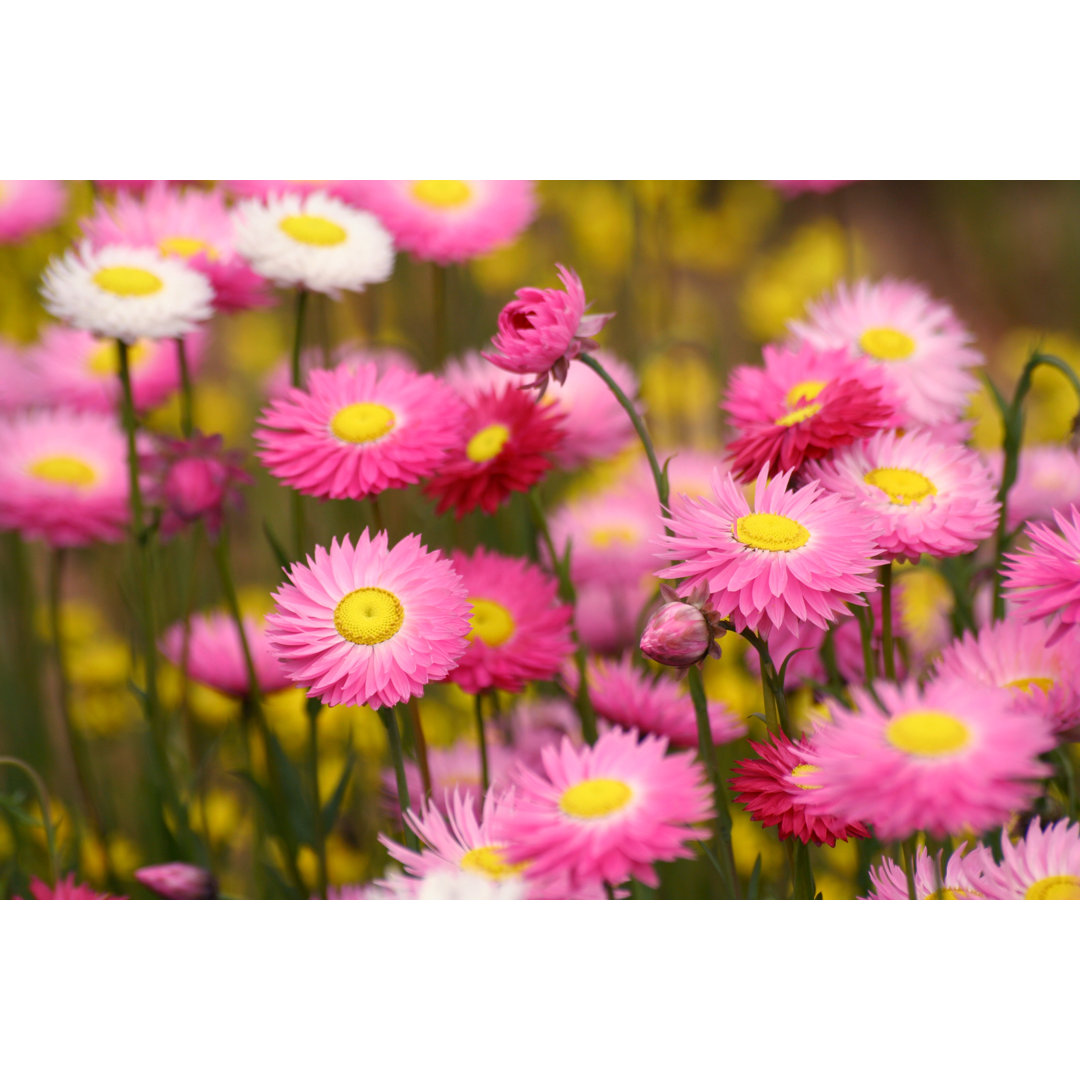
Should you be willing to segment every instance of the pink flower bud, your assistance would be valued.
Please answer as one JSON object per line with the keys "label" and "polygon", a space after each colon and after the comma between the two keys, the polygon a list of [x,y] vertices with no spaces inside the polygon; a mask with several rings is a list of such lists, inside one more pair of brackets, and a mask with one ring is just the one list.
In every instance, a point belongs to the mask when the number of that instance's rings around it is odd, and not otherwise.
{"label": "pink flower bud", "polygon": [[145,867],[135,871],[134,876],[136,880],[165,899],[176,900],[204,900],[217,899],[217,890],[216,883],[208,871],[192,865],[180,863],[171,863]]}
{"label": "pink flower bud", "polygon": [[666,603],[657,610],[648,621],[640,642],[641,651],[648,657],[664,665],[682,668],[689,667],[705,658],[712,643],[712,634],[707,618],[697,606],[680,601]]}
{"label": "pink flower bud", "polygon": [[176,462],[168,471],[163,486],[163,494],[170,508],[186,523],[196,520],[219,505],[223,495],[223,484],[227,474],[225,467],[216,461],[202,458],[193,458]]}

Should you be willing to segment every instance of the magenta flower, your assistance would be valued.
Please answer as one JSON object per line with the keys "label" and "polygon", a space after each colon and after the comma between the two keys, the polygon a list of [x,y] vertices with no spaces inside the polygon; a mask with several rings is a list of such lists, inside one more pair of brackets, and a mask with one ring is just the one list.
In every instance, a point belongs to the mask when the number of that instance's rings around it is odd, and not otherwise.
{"label": "magenta flower", "polygon": [[136,880],[163,898],[171,900],[209,900],[217,898],[217,886],[211,874],[202,868],[183,863],[171,863],[144,867],[135,871],[134,876]]}

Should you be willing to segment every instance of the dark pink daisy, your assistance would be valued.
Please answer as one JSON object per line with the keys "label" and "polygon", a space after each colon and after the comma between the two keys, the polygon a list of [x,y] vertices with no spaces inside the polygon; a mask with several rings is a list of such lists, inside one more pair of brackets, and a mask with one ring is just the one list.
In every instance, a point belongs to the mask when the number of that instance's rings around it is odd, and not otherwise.
{"label": "dark pink daisy", "polygon": [[1046,644],[1053,644],[1073,626],[1080,622],[1080,507],[1070,506],[1067,517],[1057,510],[1052,511],[1057,530],[1048,524],[1039,522],[1030,524],[1025,535],[1030,544],[1029,550],[1004,557],[1007,569],[1004,575],[1007,595],[1016,612],[1029,621],[1054,617],[1058,624]]}

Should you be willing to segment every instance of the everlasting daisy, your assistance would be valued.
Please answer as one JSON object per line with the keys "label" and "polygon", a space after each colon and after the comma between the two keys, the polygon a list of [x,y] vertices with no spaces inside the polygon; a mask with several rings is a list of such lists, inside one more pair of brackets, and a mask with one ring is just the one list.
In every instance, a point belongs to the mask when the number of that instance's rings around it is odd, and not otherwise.
{"label": "everlasting daisy", "polygon": [[388,280],[393,270],[394,250],[391,238],[377,219],[319,191],[307,195],[287,194],[268,198],[265,204],[254,201],[243,202],[234,209],[236,250],[249,261],[255,272],[281,286],[301,288],[336,296],[343,290],[360,292],[368,285]]}
{"label": "everlasting daisy", "polygon": [[498,332],[492,340],[494,351],[483,353],[483,357],[498,367],[516,374],[532,374],[537,376],[533,384],[544,389],[550,376],[560,383],[565,381],[570,363],[586,349],[594,347],[591,338],[612,318],[614,314],[585,314],[588,306],[580,279],[574,271],[556,264],[564,289],[523,288],[517,291],[516,298],[504,307],[498,318]]}
{"label": "everlasting daisy", "polygon": [[191,189],[179,190],[157,181],[140,199],[121,191],[113,205],[99,204],[94,215],[81,223],[82,230],[95,248],[113,244],[157,249],[162,255],[181,260],[206,277],[213,287],[216,307],[225,312],[265,306],[274,301],[265,281],[238,255],[234,245],[234,223],[220,192]]}
{"label": "everlasting daisy", "polygon": [[1001,839],[1002,857],[1000,865],[995,865],[992,854],[987,848],[982,851],[982,867],[985,873],[984,886],[987,898],[1005,900],[1080,900],[1080,825],[1065,819],[1044,827],[1037,817],[1030,824],[1024,837],[1014,844],[1004,832]]}
{"label": "everlasting daisy", "polygon": [[0,180],[0,244],[15,244],[32,234],[57,224],[63,215],[67,199],[63,183],[55,180]]}
{"label": "everlasting daisy", "polygon": [[113,244],[96,250],[85,241],[77,250],[51,259],[44,273],[41,292],[46,308],[56,317],[79,329],[132,344],[141,339],[177,338],[188,334],[213,314],[213,290],[207,278],[199,272],[152,249]]}
{"label": "everlasting daisy", "polygon": [[870,526],[880,549],[891,556],[917,561],[922,554],[947,557],[972,551],[996,529],[999,506],[992,477],[976,453],[962,446],[941,444],[923,432],[881,432],[868,440],[835,453],[829,460],[808,464],[805,475],[819,481],[824,489],[846,498]]}
{"label": "everlasting daisy", "polygon": [[517,774],[515,802],[495,830],[495,838],[506,845],[503,858],[512,863],[527,862],[526,879],[565,872],[576,887],[603,881],[616,886],[632,877],[651,887],[659,884],[653,862],[670,861],[691,854],[685,845],[708,835],[706,830],[693,824],[710,818],[710,802],[702,768],[690,754],[666,754],[668,740],[647,736],[639,742],[637,733],[613,730],[603,734],[594,746],[575,749],[569,739],[542,751],[542,771],[521,770]]}
{"label": "everlasting daisy", "polygon": [[670,525],[674,536],[662,535],[657,542],[664,558],[678,560],[676,565],[655,572],[659,578],[684,579],[677,591],[684,597],[702,582],[708,587],[711,606],[741,629],[780,628],[795,618],[824,628],[876,586],[872,572],[880,564],[871,531],[863,518],[839,497],[825,493],[814,481],[795,491],[788,490],[791,474],[785,471],[769,481],[763,469],[756,482],[753,511],[731,476],[715,476],[712,499],[675,498]]}
{"label": "everlasting daisy", "polygon": [[75,874],[70,874],[65,878],[58,878],[55,885],[51,887],[39,879],[31,879],[30,888],[33,900],[95,900],[126,899],[126,897],[112,897],[106,894],[101,894],[84,884],[76,883]]}
{"label": "everlasting daisy", "polygon": [[730,785],[737,802],[744,806],[753,818],[765,827],[777,826],[779,839],[795,836],[804,844],[814,843],[834,846],[836,842],[870,835],[864,825],[828,814],[820,814],[802,805],[798,797],[803,792],[817,787],[817,768],[807,762],[806,740],[794,743],[782,734],[773,734],[768,743],[750,742],[757,758],[737,760]]}
{"label": "everlasting daisy", "polygon": [[938,836],[970,830],[978,832],[1003,823],[1011,814],[1025,808],[1039,791],[1036,781],[1051,771],[1038,757],[1055,745],[1049,723],[1014,705],[1008,693],[953,678],[938,680],[921,689],[916,683],[876,684],[881,707],[863,689],[851,687],[855,710],[831,706],[832,723],[818,725],[807,750],[807,762],[819,770],[814,779],[821,786],[801,793],[803,804],[817,812],[868,823],[884,841],[906,838],[919,830]]}
{"label": "everlasting daisy", "polygon": [[805,342],[794,348],[765,346],[763,368],[740,366],[733,371],[723,405],[730,415],[737,436],[727,446],[736,472],[748,480],[766,466],[775,471],[799,468],[804,462],[826,456],[835,449],[895,425],[899,410],[895,395],[876,368],[853,358],[847,348],[820,350]]}
{"label": "everlasting daisy", "polygon": [[[1020,449],[1016,479],[1008,494],[1007,505],[1007,527],[1011,531],[1030,521],[1051,519],[1054,511],[1066,512],[1071,505],[1080,503],[1080,455],[1072,448],[1062,445],[1026,446]],[[987,463],[996,484],[1000,484],[1003,456],[1001,450],[987,455]]]}
{"label": "everlasting daisy", "polygon": [[[232,617],[221,611],[191,616],[187,654],[187,668],[190,678],[229,696],[243,698],[252,692],[239,633]],[[244,617],[244,630],[255,668],[258,692],[264,694],[276,692],[292,685],[288,672],[277,659],[269,644],[266,626],[259,619]],[[159,647],[168,660],[178,667],[183,667],[185,628],[182,621],[166,629]]]}
{"label": "everlasting daisy", "polygon": [[437,473],[426,485],[426,494],[437,500],[437,513],[444,513],[453,508],[458,519],[478,507],[486,514],[493,514],[515,491],[524,492],[537,484],[552,467],[551,455],[562,439],[561,418],[552,406],[540,405],[528,391],[507,387],[499,391],[482,392],[467,404],[459,441]]}
{"label": "everlasting daisy", "polygon": [[321,497],[358,499],[392,488],[401,488],[434,474],[442,466],[459,440],[464,418],[464,403],[434,375],[418,375],[394,366],[380,374],[375,364],[365,364],[353,369],[347,366],[309,372],[306,389],[290,389],[286,397],[271,401],[259,419],[254,438],[260,445],[259,457],[272,474],[303,493]]}
{"label": "everlasting daisy", "polygon": [[477,257],[513,240],[528,226],[535,214],[537,203],[533,182],[516,180],[487,181],[439,180],[372,180],[357,183],[358,203],[376,215],[392,235],[396,246],[419,259],[428,260],[444,265]]}
{"label": "everlasting daisy", "polygon": [[959,419],[978,383],[971,369],[984,364],[984,357],[972,347],[972,335],[947,305],[933,299],[922,287],[911,283],[887,279],[875,284],[862,279],[852,287],[841,284],[833,295],[810,305],[805,320],[788,324],[794,338],[824,349],[851,347],[878,365],[908,412],[909,426],[931,427]]}
{"label": "everlasting daisy", "polygon": [[572,609],[558,601],[558,581],[525,560],[478,549],[471,555],[456,551],[452,557],[453,566],[464,582],[472,612],[468,648],[448,678],[470,694],[492,688],[518,694],[529,681],[552,679],[567,656],[573,651],[570,628]]}
{"label": "everlasting daisy", "polygon": [[[966,854],[962,845],[949,859],[942,872],[940,852],[933,860],[923,846],[917,848],[914,875],[916,900],[978,900],[987,898],[983,890],[985,886],[985,875],[983,867],[984,849],[979,848]],[[910,899],[905,869],[888,857],[883,857],[879,867],[871,867],[869,872],[872,885],[871,900],[906,900]]]}
{"label": "everlasting daisy", "polygon": [[308,689],[309,695],[321,698],[325,704],[389,706],[421,694],[424,684],[445,678],[468,646],[469,610],[465,587],[449,560],[429,550],[411,533],[390,549],[385,531],[370,537],[366,528],[354,546],[349,538],[333,541],[329,551],[319,545],[306,562],[291,565],[288,582],[273,595],[278,607],[267,617],[267,637],[293,682]]}
{"label": "everlasting daisy", "polygon": [[1003,576],[1007,597],[1018,615],[1030,621],[1055,617],[1056,627],[1046,644],[1053,644],[1080,621],[1080,508],[1070,505],[1067,516],[1056,510],[1052,513],[1057,530],[1044,523],[1034,523],[1028,526],[1025,536],[1031,545],[1027,551],[1006,555],[1004,561],[1007,568]]}
{"label": "everlasting daisy", "polygon": [[[98,338],[87,332],[60,326],[49,326],[43,333],[40,342],[29,350],[38,396],[45,403],[115,414],[121,399],[118,350],[115,340]],[[135,408],[140,411],[156,408],[181,386],[177,341],[144,339],[134,342],[128,349],[128,362]],[[190,375],[195,375],[202,366],[207,335],[197,331],[185,337],[185,355]]]}
{"label": "everlasting daisy", "polygon": [[127,449],[125,437],[114,418],[102,415],[76,413],[66,410],[29,412],[0,420],[0,529],[14,529],[31,539],[40,539],[56,547],[81,546],[95,542],[121,541],[130,518]]}
{"label": "everlasting daisy", "polygon": [[19,346],[0,338],[0,416],[21,411],[36,405],[43,404],[39,398],[39,386],[33,366],[28,362],[28,358]]}

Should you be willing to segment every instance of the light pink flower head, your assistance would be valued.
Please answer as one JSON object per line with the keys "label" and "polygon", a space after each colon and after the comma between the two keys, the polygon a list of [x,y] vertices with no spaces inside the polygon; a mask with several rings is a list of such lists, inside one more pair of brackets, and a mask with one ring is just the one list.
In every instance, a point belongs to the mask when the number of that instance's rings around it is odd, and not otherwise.
{"label": "light pink flower head", "polygon": [[1007,568],[1003,576],[1006,595],[1018,615],[1030,621],[1053,618],[1057,626],[1046,642],[1052,645],[1080,622],[1080,507],[1070,506],[1067,515],[1054,509],[1053,518],[1057,528],[1038,521],[1029,525],[1025,534],[1030,546],[1028,550],[1006,555],[1004,561]]}
{"label": "light pink flower head", "polygon": [[318,545],[306,562],[291,565],[288,582],[273,595],[278,607],[267,617],[267,637],[293,682],[328,704],[389,706],[421,694],[426,683],[444,679],[467,648],[470,614],[465,585],[449,561],[436,552],[429,552],[418,536],[409,534],[391,549],[385,531],[370,537],[366,528],[354,545],[349,538],[333,541],[329,550]]}
{"label": "light pink flower head", "polygon": [[922,554],[947,557],[972,551],[996,529],[999,508],[994,481],[977,453],[962,446],[941,444],[924,432],[881,432],[870,439],[835,453],[831,459],[807,464],[805,475],[820,482],[824,489],[844,497],[869,524],[880,548],[890,556],[917,561]]}
{"label": "light pink flower head", "polygon": [[[919,900],[978,900],[987,898],[983,892],[985,880],[983,865],[985,850],[980,847],[966,854],[962,844],[950,857],[943,871],[941,867],[942,857],[940,851],[933,860],[923,846],[917,848],[914,872],[915,898]],[[870,868],[869,875],[873,885],[869,900],[910,900],[905,869],[886,856],[882,858],[880,866]]]}
{"label": "light pink flower head", "polygon": [[0,244],[15,244],[34,233],[51,227],[59,222],[66,208],[67,194],[62,182],[53,180],[0,180]]}
{"label": "light pink flower head", "polygon": [[712,499],[674,498],[670,525],[673,535],[659,534],[654,546],[664,558],[676,563],[655,572],[659,578],[684,579],[677,589],[685,597],[702,583],[708,588],[711,606],[720,616],[731,619],[737,628],[765,632],[801,620],[823,628],[849,611],[848,605],[864,603],[859,596],[877,587],[873,574],[881,561],[869,526],[849,504],[812,481],[796,491],[789,490],[790,471],[769,479],[764,468],[756,481],[753,510],[731,476],[715,476]]}
{"label": "light pink flower head", "polygon": [[0,337],[0,416],[18,412],[45,403],[40,400],[38,381],[28,356],[21,347]]}
{"label": "light pink flower head", "polygon": [[700,606],[680,600],[673,600],[662,604],[650,617],[641,636],[640,649],[645,656],[662,665],[685,669],[703,661],[715,647],[714,636],[708,618]]}
{"label": "light pink flower head", "polygon": [[563,289],[522,288],[517,291],[516,298],[504,307],[498,318],[498,332],[492,340],[494,351],[482,353],[485,358],[498,367],[516,374],[535,374],[534,386],[545,388],[550,374],[559,383],[565,382],[570,362],[586,349],[595,347],[591,339],[612,317],[614,313],[586,315],[588,305],[580,279],[574,271],[556,263]]}
{"label": "light pink flower head", "polygon": [[[1011,532],[1031,520],[1051,520],[1054,511],[1066,512],[1071,505],[1080,503],[1080,454],[1070,447],[1062,445],[1021,446],[1016,479],[1009,491],[1007,501],[1007,527]],[[996,485],[1001,482],[1003,453],[999,450],[985,455],[989,469]]]}
{"label": "light pink flower head", "polygon": [[0,419],[0,529],[19,530],[27,539],[40,539],[55,547],[82,546],[96,542],[116,542],[122,539],[130,517],[127,447],[124,435],[113,417],[56,410],[31,412]]}
{"label": "light pink flower head", "polygon": [[1003,829],[1001,840],[1002,858],[1000,865],[995,864],[992,851],[980,848],[981,866],[985,875],[982,886],[988,899],[1013,900],[1080,900],[1080,825],[1065,818],[1045,827],[1039,818],[1035,818],[1030,824],[1024,837],[1014,844]]}
{"label": "light pink flower head", "polygon": [[343,364],[331,370],[311,370],[305,389],[290,389],[285,397],[272,400],[259,418],[255,438],[260,445],[259,457],[270,472],[284,483],[308,495],[341,499],[359,499],[391,488],[402,488],[434,474],[457,443],[465,417],[465,406],[458,396],[435,375],[418,375],[394,365],[380,372],[374,363],[353,368]]}
{"label": "light pink flower head", "polygon": [[[211,612],[192,616],[190,623],[190,638],[187,644],[187,671],[191,679],[209,686],[225,695],[242,698],[252,693],[242,645],[234,618],[223,612]],[[276,692],[292,685],[288,672],[273,653],[268,641],[266,625],[260,620],[249,616],[243,620],[245,634],[254,664],[258,685],[253,692],[263,694]],[[168,628],[162,635],[160,650],[172,664],[183,668],[185,661],[185,628],[182,621]]]}
{"label": "light pink flower head", "polygon": [[803,802],[817,811],[867,823],[883,841],[901,840],[920,830],[938,836],[970,830],[978,832],[1004,823],[1013,813],[1025,809],[1040,791],[1037,781],[1051,771],[1038,757],[1055,746],[1049,723],[1016,706],[1008,693],[955,678],[943,678],[922,688],[913,681],[896,686],[879,682],[875,687],[881,706],[862,688],[850,687],[854,710],[830,705],[831,722],[815,727],[806,760],[820,771],[813,778],[821,787],[803,792]]}
{"label": "light pink flower head", "polygon": [[485,254],[515,239],[529,224],[535,215],[537,206],[534,182],[519,180],[372,180],[357,182],[357,203],[378,217],[394,238],[395,246],[419,259],[432,261],[439,264],[458,263]]}
{"label": "light pink flower head", "polygon": [[593,747],[575,748],[569,739],[542,751],[542,771],[519,770],[513,807],[497,825],[494,838],[506,845],[504,857],[511,863],[527,862],[526,879],[564,872],[577,887],[602,882],[617,886],[632,877],[653,888],[659,883],[653,863],[688,856],[688,842],[708,836],[706,830],[694,824],[710,817],[710,802],[701,765],[689,753],[667,754],[668,740],[649,736],[639,740],[637,732],[612,730],[603,734]]}
{"label": "light pink flower head", "polygon": [[793,337],[822,349],[852,348],[878,365],[907,411],[904,427],[934,427],[959,420],[979,383],[970,369],[983,365],[984,357],[973,348],[973,337],[949,306],[934,299],[924,288],[914,283],[885,279],[876,284],[862,279],[853,286],[839,285],[833,295],[810,305],[805,320],[788,324]]}
{"label": "light pink flower head", "polygon": [[175,862],[166,864],[143,867],[134,872],[134,876],[137,881],[163,898],[171,900],[209,900],[217,898],[217,887],[213,877],[206,869],[188,864]]}
{"label": "light pink flower head", "polygon": [[236,251],[234,244],[234,223],[221,192],[190,188],[181,190],[156,181],[140,198],[122,191],[112,206],[102,203],[97,206],[94,215],[80,223],[85,235],[96,248],[112,244],[155,248],[162,254],[185,262],[208,279],[214,291],[216,309],[227,312],[267,306],[275,300],[266,281],[252,270]]}

